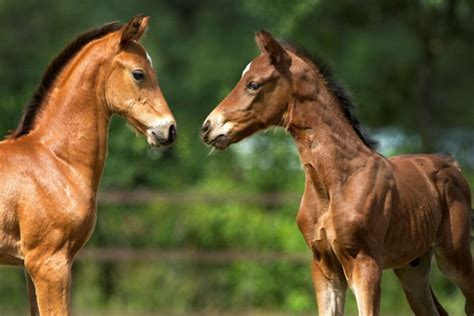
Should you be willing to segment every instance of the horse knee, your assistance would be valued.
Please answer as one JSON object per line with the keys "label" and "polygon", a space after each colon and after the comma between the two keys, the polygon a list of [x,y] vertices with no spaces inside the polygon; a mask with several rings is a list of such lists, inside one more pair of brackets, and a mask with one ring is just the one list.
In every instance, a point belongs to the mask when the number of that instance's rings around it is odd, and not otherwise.
{"label": "horse knee", "polygon": [[373,278],[378,279],[380,278],[382,273],[382,269],[375,259],[367,257],[359,259],[359,258],[355,260],[353,269],[353,273],[355,272],[359,274],[363,274],[367,273],[371,275]]}
{"label": "horse knee", "polygon": [[71,267],[70,260],[63,256],[59,255],[54,255],[50,256],[44,256],[37,258],[25,258],[25,268],[35,284],[42,282],[42,283],[46,282],[47,283],[62,282],[64,279],[69,280],[71,271]]}

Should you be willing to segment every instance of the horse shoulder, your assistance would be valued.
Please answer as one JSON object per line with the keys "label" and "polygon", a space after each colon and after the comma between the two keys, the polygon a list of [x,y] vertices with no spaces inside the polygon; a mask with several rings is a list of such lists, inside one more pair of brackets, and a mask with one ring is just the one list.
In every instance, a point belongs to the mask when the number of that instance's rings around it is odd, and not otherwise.
{"label": "horse shoulder", "polygon": [[[88,239],[96,221],[96,209],[95,193],[88,189],[84,189],[79,179],[70,172],[66,172],[67,166],[47,149],[40,144],[31,144],[18,142],[14,147],[11,143],[8,149],[9,158],[0,165],[1,170],[5,172],[2,181],[8,183],[8,191],[4,186],[1,190],[0,208],[4,205],[8,199],[10,207],[0,210],[3,218],[9,214],[15,215],[16,221],[16,227],[21,227],[21,237],[22,251],[28,251],[46,244],[50,247],[61,247],[67,239],[79,244],[71,247],[78,248]],[[39,242],[47,239],[47,243]]]}
{"label": "horse shoulder", "polygon": [[394,181],[392,171],[389,164],[384,157],[374,156],[367,159],[363,167],[358,170],[348,178],[346,183],[332,200],[330,205],[333,229],[335,233],[335,239],[341,249],[346,248],[350,250],[350,252],[362,249],[373,249],[382,247],[382,242],[390,221],[390,212],[393,200],[392,198]]}

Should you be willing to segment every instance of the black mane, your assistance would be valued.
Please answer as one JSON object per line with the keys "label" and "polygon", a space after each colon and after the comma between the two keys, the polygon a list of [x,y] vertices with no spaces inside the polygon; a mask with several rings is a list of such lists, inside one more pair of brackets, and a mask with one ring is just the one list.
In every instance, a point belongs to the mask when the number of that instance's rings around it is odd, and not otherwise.
{"label": "black mane", "polygon": [[377,149],[379,143],[366,134],[360,122],[355,115],[356,106],[351,94],[343,84],[334,78],[332,71],[328,64],[323,59],[315,57],[302,49],[285,41],[281,41],[281,43],[285,49],[288,49],[314,66],[326,82],[326,86],[336,99],[340,105],[344,115],[347,119],[355,132],[367,147],[373,150]]}
{"label": "black mane", "polygon": [[60,72],[62,71],[67,64],[83,47],[89,43],[121,28],[123,24],[115,23],[109,23],[100,28],[94,29],[80,35],[63,49],[59,55],[50,63],[41,80],[36,90],[24,108],[24,113],[16,130],[15,130],[6,137],[11,138],[17,138],[29,133],[33,127],[34,122],[37,115],[40,111],[44,100]]}

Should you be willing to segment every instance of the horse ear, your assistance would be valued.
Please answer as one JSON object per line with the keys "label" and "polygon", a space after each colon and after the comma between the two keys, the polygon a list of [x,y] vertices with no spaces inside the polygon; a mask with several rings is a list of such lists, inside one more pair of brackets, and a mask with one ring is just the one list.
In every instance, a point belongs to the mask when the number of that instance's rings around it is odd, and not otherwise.
{"label": "horse ear", "polygon": [[263,54],[268,54],[270,58],[270,62],[275,65],[290,61],[290,57],[282,46],[272,35],[272,34],[262,29],[255,34],[255,40],[257,45]]}
{"label": "horse ear", "polygon": [[123,27],[122,32],[120,44],[122,45],[132,40],[138,41],[143,35],[148,27],[149,17],[141,14],[134,17]]}

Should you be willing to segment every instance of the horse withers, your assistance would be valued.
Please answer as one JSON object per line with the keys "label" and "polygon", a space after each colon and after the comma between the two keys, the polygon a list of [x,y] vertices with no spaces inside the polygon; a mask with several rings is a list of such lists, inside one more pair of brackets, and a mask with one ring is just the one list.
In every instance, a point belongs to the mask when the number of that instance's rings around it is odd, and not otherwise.
{"label": "horse withers", "polygon": [[72,42],[55,58],[46,71],[39,86],[27,106],[19,127],[0,143],[0,264],[23,265],[26,272],[32,315],[65,315],[70,313],[70,301],[71,266],[77,252],[90,237],[96,223],[96,194],[106,158],[109,121],[113,113],[122,116],[140,133],[146,136],[150,145],[158,147],[170,145],[176,137],[176,122],[158,85],[149,56],[139,41],[148,26],[149,17],[140,15],[133,18],[125,25],[111,23],[81,35]]}
{"label": "horse withers", "polygon": [[450,154],[402,155],[388,159],[376,152],[376,143],[364,134],[360,123],[353,113],[353,102],[344,88],[331,77],[326,66],[316,62],[289,44],[278,42],[267,32],[261,31],[256,34],[256,42],[262,53],[245,68],[240,80],[231,92],[208,116],[202,127],[202,140],[220,150],[268,126],[281,126],[289,131],[297,145],[306,180],[305,190],[297,217],[297,224],[313,254],[312,275],[320,315],[343,315],[347,286],[351,288],[355,295],[360,315],[379,315],[381,269],[393,268],[400,281],[412,310],[418,315],[446,315],[445,311],[432,292],[429,283],[432,253],[436,255],[438,265],[442,272],[460,288],[466,299],[465,310],[468,315],[474,315],[474,270],[470,247],[470,222],[471,200],[469,187],[456,162]]}

